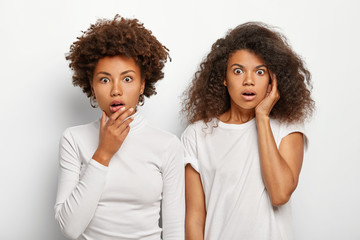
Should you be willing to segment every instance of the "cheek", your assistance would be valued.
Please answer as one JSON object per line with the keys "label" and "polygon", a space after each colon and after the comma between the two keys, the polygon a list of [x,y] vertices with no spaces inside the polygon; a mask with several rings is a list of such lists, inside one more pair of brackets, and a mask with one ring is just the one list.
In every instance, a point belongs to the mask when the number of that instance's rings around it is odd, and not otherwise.
{"label": "cheek", "polygon": [[93,92],[95,96],[98,101],[102,99],[103,99],[106,94],[107,90],[105,89],[107,88],[96,86],[93,87]]}
{"label": "cheek", "polygon": [[130,101],[135,104],[137,103],[140,95],[141,90],[140,86],[135,86],[128,88],[125,90],[124,88],[124,94],[128,99]]}
{"label": "cheek", "polygon": [[265,85],[261,86],[261,88],[259,92],[258,91],[259,95],[260,95],[264,98],[265,97],[267,93],[269,88],[269,84],[263,84]]}
{"label": "cheek", "polygon": [[239,95],[243,91],[243,87],[239,84],[234,84],[231,82],[227,82],[227,88],[228,92],[231,97],[235,97]]}

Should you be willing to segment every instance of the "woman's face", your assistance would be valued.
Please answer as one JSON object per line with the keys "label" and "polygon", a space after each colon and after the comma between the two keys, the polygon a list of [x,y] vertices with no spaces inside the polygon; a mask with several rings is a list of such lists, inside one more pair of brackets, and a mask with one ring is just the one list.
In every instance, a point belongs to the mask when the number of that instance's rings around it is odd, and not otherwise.
{"label": "woman's face", "polygon": [[106,57],[99,60],[94,70],[92,82],[92,90],[100,108],[106,112],[107,116],[111,116],[114,112],[118,111],[121,107],[125,107],[126,109],[135,108],[138,102],[139,96],[144,90],[145,82],[141,77],[141,71],[133,59],[125,56],[119,55],[120,56]]}
{"label": "woman's face", "polygon": [[269,72],[266,65],[260,57],[247,50],[238,50],[231,55],[228,61],[226,77],[224,84],[227,88],[231,99],[231,106],[245,110],[254,110],[257,105],[263,100],[270,86],[269,82],[270,78]]}

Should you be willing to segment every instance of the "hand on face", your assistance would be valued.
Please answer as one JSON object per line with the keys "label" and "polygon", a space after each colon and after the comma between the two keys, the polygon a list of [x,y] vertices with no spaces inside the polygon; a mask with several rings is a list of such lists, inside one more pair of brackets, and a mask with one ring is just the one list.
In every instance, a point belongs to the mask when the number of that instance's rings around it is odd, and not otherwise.
{"label": "hand on face", "polygon": [[109,117],[108,121],[106,121],[107,115],[103,110],[100,126],[99,143],[98,148],[94,154],[93,159],[97,161],[106,166],[108,165],[110,160],[114,154],[118,151],[125,139],[128,134],[130,129],[129,124],[132,122],[133,118],[129,117],[133,112],[135,110],[132,108],[125,110],[125,107],[120,109],[114,113]]}
{"label": "hand on face", "polygon": [[277,86],[277,82],[276,75],[272,73],[270,73],[271,79],[271,84],[269,84],[265,98],[256,106],[255,111],[256,117],[266,116],[270,116],[269,115],[272,109],[276,103],[280,98],[279,90],[278,90]]}

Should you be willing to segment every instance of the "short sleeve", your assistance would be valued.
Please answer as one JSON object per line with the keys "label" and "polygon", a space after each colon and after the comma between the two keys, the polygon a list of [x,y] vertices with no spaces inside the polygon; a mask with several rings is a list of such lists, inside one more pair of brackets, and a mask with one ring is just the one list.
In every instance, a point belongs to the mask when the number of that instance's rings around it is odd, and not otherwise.
{"label": "short sleeve", "polygon": [[191,164],[192,167],[198,172],[199,172],[198,162],[197,158],[198,158],[197,148],[196,139],[196,130],[194,125],[189,125],[185,130],[181,136],[181,141],[183,145],[185,150],[184,165]]}
{"label": "short sleeve", "polygon": [[280,139],[281,139],[292,133],[298,132],[303,134],[304,144],[304,148],[307,149],[308,143],[308,138],[306,134],[305,127],[306,126],[302,123],[289,124],[283,123],[285,124],[281,124],[280,131]]}

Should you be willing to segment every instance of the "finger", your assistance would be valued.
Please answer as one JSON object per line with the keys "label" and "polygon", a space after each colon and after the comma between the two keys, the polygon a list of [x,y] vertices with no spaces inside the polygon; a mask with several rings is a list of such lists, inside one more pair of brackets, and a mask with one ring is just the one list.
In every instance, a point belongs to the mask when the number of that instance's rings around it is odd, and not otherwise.
{"label": "finger", "polygon": [[120,136],[127,128],[130,128],[130,124],[133,120],[133,117],[131,117],[129,118],[122,122],[123,123],[114,130],[116,135],[116,136]]}
{"label": "finger", "polygon": [[130,127],[130,123],[135,119],[131,116],[126,119],[119,125],[117,129],[118,129],[119,134],[120,134],[128,127]]}
{"label": "finger", "polygon": [[272,80],[272,84],[274,90],[275,88],[277,91],[278,85],[277,79],[275,74],[272,74],[272,78],[271,76]]}
{"label": "finger", "polygon": [[124,121],[122,125],[118,128],[117,129],[117,136],[119,136],[121,141],[125,141],[124,140],[128,134],[130,130],[130,124],[133,120],[133,119],[131,116],[130,118]]}
{"label": "finger", "polygon": [[278,92],[278,84],[276,76],[273,73],[272,75],[272,79],[271,83],[270,87],[271,85],[270,96],[271,94],[274,98]]}
{"label": "finger", "polygon": [[125,112],[125,107],[121,107],[119,110],[112,114],[109,118],[109,123],[110,125],[114,124],[121,114]]}
{"label": "finger", "polygon": [[274,72],[270,71],[269,72],[271,80],[275,80],[274,79],[276,80],[276,74]]}
{"label": "finger", "polygon": [[123,123],[125,120],[129,119],[129,117],[133,114],[134,110],[133,108],[129,108],[129,109],[123,112],[116,120],[114,124],[118,127],[120,127]]}
{"label": "finger", "polygon": [[269,84],[267,89],[267,93],[266,95],[267,97],[270,93],[272,89],[272,85],[270,84]]}
{"label": "finger", "polygon": [[119,129],[121,135],[130,130],[130,124],[133,120],[134,119],[130,117],[129,119],[125,120],[121,126],[120,125]]}
{"label": "finger", "polygon": [[278,87],[278,82],[276,78],[275,77],[276,82],[275,80],[274,89],[275,91],[274,92],[275,98],[278,100],[280,97],[280,93]]}
{"label": "finger", "polygon": [[128,134],[130,130],[130,126],[127,126],[120,134],[121,140],[124,141]]}

